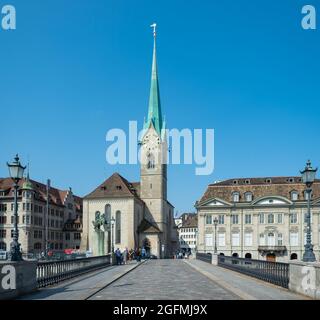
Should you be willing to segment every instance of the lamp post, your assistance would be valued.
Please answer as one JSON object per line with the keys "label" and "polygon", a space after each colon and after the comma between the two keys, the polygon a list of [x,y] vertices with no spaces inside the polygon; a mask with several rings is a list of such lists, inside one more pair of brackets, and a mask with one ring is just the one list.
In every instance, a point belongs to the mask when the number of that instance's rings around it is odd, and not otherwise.
{"label": "lamp post", "polygon": [[115,218],[112,217],[110,220],[111,224],[111,249],[113,255],[114,252],[114,230]]}
{"label": "lamp post", "polygon": [[315,180],[317,169],[312,168],[310,160],[308,160],[308,161],[305,168],[302,172],[301,170],[302,177],[302,181],[306,184],[307,204],[308,204],[307,209],[307,231],[305,249],[302,260],[305,262],[315,262],[316,260],[315,255],[313,251],[313,247],[311,239],[311,208],[310,201],[311,203],[312,185]]}
{"label": "lamp post", "polygon": [[217,230],[218,220],[215,216],[214,222],[213,220],[214,224],[215,230],[215,241],[214,250],[214,254],[217,254]]}
{"label": "lamp post", "polygon": [[26,167],[23,167],[20,162],[18,154],[17,154],[12,163],[7,163],[7,164],[9,171],[10,176],[14,183],[14,221],[13,236],[13,240],[10,246],[10,260],[13,261],[22,261],[22,257],[20,249],[20,245],[18,241],[19,240],[18,219],[18,191],[19,185],[18,187],[19,181],[23,178],[23,174]]}

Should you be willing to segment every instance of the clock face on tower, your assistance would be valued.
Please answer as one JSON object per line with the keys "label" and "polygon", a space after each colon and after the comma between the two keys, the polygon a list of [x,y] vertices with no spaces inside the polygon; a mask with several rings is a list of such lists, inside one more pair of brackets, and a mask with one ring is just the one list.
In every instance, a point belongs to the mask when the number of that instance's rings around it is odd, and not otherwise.
{"label": "clock face on tower", "polygon": [[151,134],[146,136],[143,142],[144,147],[151,151],[157,149],[160,144],[160,139],[157,135],[153,134]]}

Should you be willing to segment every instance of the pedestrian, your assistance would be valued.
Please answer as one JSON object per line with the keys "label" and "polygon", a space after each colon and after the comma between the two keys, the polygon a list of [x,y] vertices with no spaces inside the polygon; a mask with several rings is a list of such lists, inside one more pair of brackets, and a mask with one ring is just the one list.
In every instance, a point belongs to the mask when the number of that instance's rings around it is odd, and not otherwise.
{"label": "pedestrian", "polygon": [[127,264],[128,256],[128,250],[126,247],[125,250],[123,252],[123,264],[126,265]]}
{"label": "pedestrian", "polygon": [[121,252],[119,248],[117,248],[116,252],[115,250],[116,261],[117,265],[121,265],[121,260],[122,256]]}
{"label": "pedestrian", "polygon": [[137,262],[140,262],[141,260],[141,253],[140,248],[137,248],[136,252],[135,256],[136,255]]}
{"label": "pedestrian", "polygon": [[146,249],[143,247],[141,251],[142,259],[145,259],[146,257]]}

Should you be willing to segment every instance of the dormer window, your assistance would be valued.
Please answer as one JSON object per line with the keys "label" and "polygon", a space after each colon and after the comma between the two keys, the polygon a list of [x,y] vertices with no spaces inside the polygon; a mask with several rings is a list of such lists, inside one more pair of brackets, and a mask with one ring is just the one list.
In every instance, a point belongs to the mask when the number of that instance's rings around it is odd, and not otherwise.
{"label": "dormer window", "polygon": [[268,184],[271,184],[272,182],[273,181],[269,178],[264,181]]}
{"label": "dormer window", "polygon": [[233,183],[235,185],[239,184],[238,183],[238,180],[234,180]]}
{"label": "dormer window", "polygon": [[294,182],[294,178],[288,178],[287,181],[289,183],[293,183]]}
{"label": "dormer window", "polygon": [[240,196],[239,192],[234,192],[232,195],[232,201],[235,202],[239,202],[240,200]]}
{"label": "dormer window", "polygon": [[253,196],[254,195],[250,192],[246,192],[245,195],[245,201],[248,202],[252,202]]}
{"label": "dormer window", "polygon": [[246,179],[245,182],[245,184],[250,184],[250,180],[248,179]]}
{"label": "dormer window", "polygon": [[299,195],[297,191],[292,191],[291,194],[291,200],[293,201],[297,201],[299,197]]}

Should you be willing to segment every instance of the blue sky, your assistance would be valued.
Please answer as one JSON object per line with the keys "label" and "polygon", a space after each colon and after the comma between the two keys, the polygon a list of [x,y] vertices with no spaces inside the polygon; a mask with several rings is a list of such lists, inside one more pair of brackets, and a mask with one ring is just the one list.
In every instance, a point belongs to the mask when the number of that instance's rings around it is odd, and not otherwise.
{"label": "blue sky", "polygon": [[236,177],[296,175],[309,157],[315,165],[320,165],[319,131],[320,109],[320,28],[306,31],[301,28],[301,7],[307,4],[315,4],[320,16],[320,1],[292,0],[181,1],[79,0],[75,1],[51,0],[0,0],[0,7],[8,3],[15,5],[17,12],[17,30],[8,32],[0,30],[0,103],[1,109],[0,142],[0,176],[7,176],[6,164],[18,151],[25,163],[30,158],[32,178],[43,182],[50,177],[54,186],[65,189],[71,186],[76,194],[84,196],[115,171],[132,181],[139,180],[139,166],[109,166],[105,160],[106,144],[105,133],[112,128],[128,129],[128,120],[138,120],[140,127],[147,110],[151,71],[152,45],[152,33],[149,25],[156,20],[158,27],[157,53],[162,106],[169,128],[215,128],[215,172],[209,176],[195,176],[193,165],[169,166],[169,199],[180,213],[193,210],[193,205],[212,181]]}

